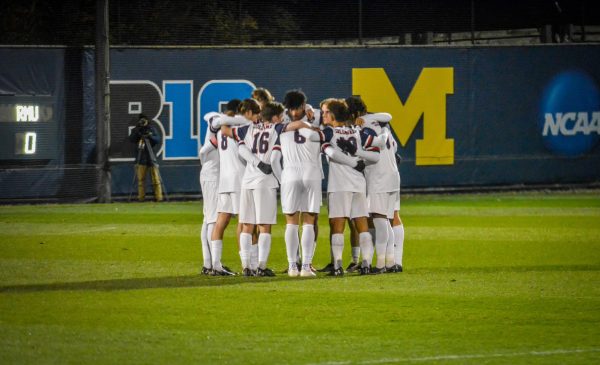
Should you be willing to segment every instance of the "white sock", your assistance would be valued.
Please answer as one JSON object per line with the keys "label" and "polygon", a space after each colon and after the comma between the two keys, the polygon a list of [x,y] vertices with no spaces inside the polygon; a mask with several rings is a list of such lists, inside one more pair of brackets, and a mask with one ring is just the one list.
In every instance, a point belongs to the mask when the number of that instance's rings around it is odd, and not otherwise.
{"label": "white sock", "polygon": [[221,240],[214,240],[211,241],[211,245],[212,260],[211,264],[212,268],[216,270],[222,270],[221,259],[222,253],[223,241]]}
{"label": "white sock", "polygon": [[259,250],[258,243],[256,244],[251,245],[251,252],[250,269],[254,271],[256,271],[258,268],[258,254]]}
{"label": "white sock", "polygon": [[200,236],[202,249],[203,265],[206,268],[212,268],[212,262],[210,244],[210,237],[207,231],[208,225],[205,221],[203,221]]}
{"label": "white sock", "polygon": [[359,243],[361,248],[362,256],[362,267],[370,266],[373,258],[373,246],[372,237],[369,232],[363,232],[359,234]]}
{"label": "white sock", "polygon": [[305,265],[309,265],[309,268],[312,262],[314,251],[314,229],[313,225],[308,224],[304,224],[302,230],[302,236],[301,240],[302,250],[303,255],[302,258],[302,262],[303,266]]}
{"label": "white sock", "polygon": [[270,252],[271,246],[271,240],[272,238],[270,233],[260,233],[258,240],[258,266],[263,270],[267,267],[267,263]]}
{"label": "white sock", "polygon": [[386,250],[388,238],[388,229],[389,221],[385,218],[374,218],[373,223],[375,227],[375,240],[376,262],[376,267],[380,269],[385,266]]}
{"label": "white sock", "polygon": [[333,256],[334,269],[341,267],[342,263],[342,259],[344,244],[344,234],[332,234],[331,239],[331,244]]}
{"label": "white sock", "polygon": [[252,234],[248,233],[243,233],[243,231],[240,235],[240,256],[242,267],[243,269],[250,268],[250,264],[252,240]]}
{"label": "white sock", "polygon": [[359,261],[360,255],[360,246],[352,246],[351,249],[352,257],[352,261],[353,263],[357,263]]}
{"label": "white sock", "polygon": [[395,263],[402,266],[403,254],[404,232],[404,228],[402,224],[401,225],[395,226],[393,227],[395,242]]}
{"label": "white sock", "polygon": [[298,234],[298,225],[290,224],[286,224],[285,235],[286,250],[288,262],[290,265],[293,264],[295,265],[297,261],[297,255],[299,243]]}
{"label": "white sock", "polygon": [[388,241],[386,247],[386,267],[391,268],[395,263],[395,236],[394,231],[388,219]]}

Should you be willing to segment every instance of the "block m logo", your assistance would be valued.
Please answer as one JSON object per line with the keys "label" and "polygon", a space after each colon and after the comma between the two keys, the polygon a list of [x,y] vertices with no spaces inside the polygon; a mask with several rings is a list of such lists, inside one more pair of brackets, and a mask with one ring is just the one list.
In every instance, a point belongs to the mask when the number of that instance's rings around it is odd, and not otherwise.
{"label": "block m logo", "polygon": [[352,70],[353,94],[361,96],[370,110],[389,112],[393,117],[391,125],[401,144],[406,145],[417,124],[423,115],[423,138],[416,141],[416,165],[454,165],[454,140],[446,138],[446,96],[453,93],[453,68],[423,68],[405,103],[401,101],[383,68],[357,68]]}

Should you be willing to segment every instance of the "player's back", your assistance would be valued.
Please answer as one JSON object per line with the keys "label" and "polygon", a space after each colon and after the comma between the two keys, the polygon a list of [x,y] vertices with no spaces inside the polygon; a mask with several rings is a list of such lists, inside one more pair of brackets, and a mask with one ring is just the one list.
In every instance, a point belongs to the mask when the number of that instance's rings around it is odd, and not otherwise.
{"label": "player's back", "polygon": [[219,193],[230,192],[239,192],[241,188],[241,182],[244,172],[245,166],[239,156],[238,147],[237,143],[231,138],[224,135],[220,130],[217,134],[217,141],[219,152],[219,161],[220,165],[219,174]]}
{"label": "player's back", "polygon": [[282,133],[279,137],[283,161],[283,170],[282,181],[301,180],[321,180],[320,141],[311,141],[311,135],[318,133],[308,128],[302,128],[297,130]]}
{"label": "player's back", "polygon": [[[234,134],[234,138],[238,143],[243,144],[262,162],[266,164],[270,164],[270,157],[273,149],[283,125],[270,123],[258,122],[243,127],[233,128],[232,133]],[[242,183],[242,187],[247,189],[268,188],[276,188],[278,184],[276,178],[271,174],[267,175],[262,172],[258,167],[251,164],[247,164],[243,176]]]}
{"label": "player's back", "polygon": [[[361,192],[366,193],[366,183],[364,175],[360,172],[349,166],[344,164],[338,163],[330,159],[329,164],[328,187],[327,192]],[[330,147],[334,148],[345,154],[337,145],[337,141],[341,139],[351,143],[357,146],[361,143],[361,138],[359,131],[347,126],[341,127],[328,127],[323,130],[325,137],[325,141],[323,144],[323,149]]]}
{"label": "player's back", "polygon": [[[367,166],[365,170],[365,174],[367,185],[367,191],[371,193],[375,193],[390,192],[399,190],[400,180],[395,158],[395,149],[393,145],[395,142],[393,136],[389,132],[385,145],[380,148],[380,157],[377,163]],[[370,127],[379,135],[383,132],[383,128],[375,126]]]}

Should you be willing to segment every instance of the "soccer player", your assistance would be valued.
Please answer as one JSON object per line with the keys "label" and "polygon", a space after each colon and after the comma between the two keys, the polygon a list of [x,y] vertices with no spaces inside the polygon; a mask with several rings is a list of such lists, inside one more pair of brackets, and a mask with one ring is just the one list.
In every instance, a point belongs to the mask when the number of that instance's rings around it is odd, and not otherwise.
{"label": "soccer player", "polygon": [[[239,104],[237,113],[241,115],[235,118],[224,116],[212,119],[211,126],[214,130],[219,129],[217,133],[217,142],[219,150],[219,158],[220,168],[219,173],[218,196],[217,208],[218,214],[211,238],[211,250],[213,265],[213,271],[217,275],[221,275],[223,271],[223,266],[219,267],[223,246],[223,238],[224,232],[230,221],[231,217],[239,213],[240,201],[241,180],[245,170],[245,166],[239,156],[237,143],[230,137],[232,124],[248,124],[252,120],[257,120],[259,109],[247,101],[252,99],[247,99]],[[239,222],[236,231],[236,236],[239,241],[242,226]],[[238,240],[238,248],[241,247]]]}
{"label": "soccer player", "polygon": [[[399,200],[400,178],[396,162],[395,152],[392,148],[393,136],[381,125],[387,125],[389,113],[368,114],[366,105],[360,96],[350,96],[346,101],[355,124],[360,124],[363,131],[368,130],[378,135],[383,135],[385,142],[380,149],[380,157],[379,161],[366,167],[365,172],[367,191],[367,200],[369,208],[370,217],[375,233],[376,266],[371,272],[377,274],[386,272],[386,266],[390,268],[394,265],[394,248],[393,239],[389,239],[393,232],[390,220],[394,218],[395,205]],[[384,121],[380,122],[378,118]]]}
{"label": "soccer player", "polygon": [[[271,163],[275,174],[281,182],[281,200],[282,210],[286,217],[285,241],[289,267],[287,271],[289,276],[313,277],[317,275],[312,271],[312,261],[316,244],[316,226],[322,200],[321,184],[322,178],[322,167],[320,157],[320,134],[309,127],[314,126],[315,120],[309,121],[306,115],[306,95],[299,90],[292,90],[287,92],[284,98],[284,104],[287,109],[287,116],[292,122],[301,123],[302,128],[293,131],[289,128],[279,136],[279,143],[271,156]],[[300,244],[302,248],[302,264],[300,272],[297,266],[299,248]],[[302,236],[300,241],[298,235],[300,219],[302,219]]]}
{"label": "soccer player", "polygon": [[[203,200],[203,221],[201,231],[201,237],[203,261],[203,267],[201,273],[205,275],[211,274],[218,275],[235,275],[228,268],[223,266],[220,261],[221,252],[216,252],[214,265],[211,250],[211,237],[217,218],[219,167],[219,158],[216,129],[212,128],[210,124],[213,118],[220,116],[219,113],[214,112],[207,113],[204,119],[209,124],[204,143],[200,151],[201,170],[200,175],[200,182]],[[237,98],[227,102],[225,114],[233,116],[241,101]],[[221,267],[222,270],[213,271],[213,267]],[[215,247],[215,251],[223,248]]]}
{"label": "soccer player", "polygon": [[[257,276],[276,276],[271,269],[267,268],[267,263],[271,245],[271,225],[276,224],[277,206],[277,193],[278,181],[272,173],[270,162],[271,155],[280,134],[295,124],[282,124],[284,107],[279,103],[267,102],[260,113],[261,121],[254,120],[252,124],[242,127],[232,128],[232,136],[239,144],[240,154],[247,162],[242,184],[240,207],[240,220],[243,224],[240,242],[242,255],[246,254],[251,244],[252,234],[255,224],[259,228],[258,246],[258,266]],[[243,272],[247,274],[247,268]]]}
{"label": "soccer player", "polygon": [[[366,181],[362,172],[366,163],[376,163],[379,158],[379,149],[371,144],[376,136],[367,130],[360,132],[350,126],[350,115],[347,104],[342,100],[333,99],[322,103],[321,110],[324,122],[330,126],[323,130],[324,139],[322,150],[329,156],[328,195],[329,214],[331,230],[331,244],[334,261],[334,268],[330,275],[337,276],[343,275],[342,258],[344,243],[344,231],[346,218],[351,218],[356,226],[363,258],[361,265],[360,274],[369,274],[373,252],[372,236],[368,231],[368,209],[366,197]],[[331,154],[331,152],[343,152],[344,161],[337,156]]]}

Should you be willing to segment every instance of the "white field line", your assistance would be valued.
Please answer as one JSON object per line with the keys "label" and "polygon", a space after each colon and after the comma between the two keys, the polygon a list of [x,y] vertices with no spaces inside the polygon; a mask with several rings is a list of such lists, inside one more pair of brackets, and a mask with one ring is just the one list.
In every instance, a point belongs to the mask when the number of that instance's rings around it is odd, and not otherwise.
{"label": "white field line", "polygon": [[590,349],[563,349],[543,351],[536,351],[507,353],[473,354],[451,355],[429,356],[425,357],[403,358],[387,358],[359,361],[337,361],[317,363],[307,364],[310,365],[346,365],[351,364],[370,365],[375,364],[398,363],[425,362],[430,361],[453,360],[478,359],[512,357],[529,356],[541,356],[564,355],[582,353],[600,352],[600,348],[594,348]]}

